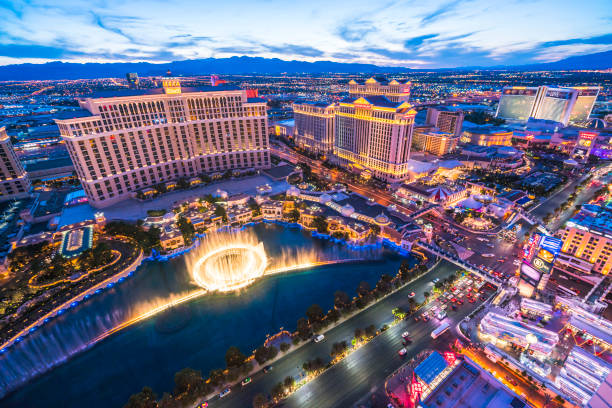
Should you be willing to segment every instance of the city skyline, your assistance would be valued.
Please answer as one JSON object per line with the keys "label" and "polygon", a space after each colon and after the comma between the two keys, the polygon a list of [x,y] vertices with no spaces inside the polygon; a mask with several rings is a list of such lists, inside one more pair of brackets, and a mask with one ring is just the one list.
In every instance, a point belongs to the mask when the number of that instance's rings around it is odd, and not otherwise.
{"label": "city skyline", "polygon": [[59,5],[45,1],[30,3],[11,1],[0,6],[3,26],[0,30],[0,65],[24,63],[41,63],[58,60],[69,62],[165,62],[188,59],[221,58],[244,55],[289,60],[350,62],[413,68],[438,68],[464,66],[516,65],[554,61],[573,56],[612,50],[612,35],[607,28],[612,18],[612,9],[605,1],[590,1],[587,8],[582,3],[542,1],[530,3],[518,1],[492,5],[476,0],[452,2],[413,3],[393,1],[377,6],[360,1],[333,3],[312,2],[289,5],[272,1],[261,4],[233,1],[223,7],[184,1],[170,7],[160,2],[132,3],[85,3],[69,0]]}

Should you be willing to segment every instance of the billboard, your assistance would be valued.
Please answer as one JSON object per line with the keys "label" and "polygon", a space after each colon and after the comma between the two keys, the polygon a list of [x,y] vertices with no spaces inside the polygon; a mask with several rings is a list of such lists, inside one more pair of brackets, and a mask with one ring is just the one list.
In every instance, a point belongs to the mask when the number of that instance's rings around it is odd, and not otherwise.
{"label": "billboard", "polygon": [[551,271],[556,257],[560,251],[562,246],[562,241],[555,237],[544,235],[540,233],[536,233],[530,237],[523,250],[523,263],[521,264],[520,275],[523,281],[535,287],[537,286],[543,274],[547,274]]}

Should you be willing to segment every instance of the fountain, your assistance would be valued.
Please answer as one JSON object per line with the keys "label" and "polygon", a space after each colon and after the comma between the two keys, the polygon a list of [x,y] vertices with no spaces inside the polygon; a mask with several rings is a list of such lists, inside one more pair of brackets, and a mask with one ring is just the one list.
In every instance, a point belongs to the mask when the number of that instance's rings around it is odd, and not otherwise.
{"label": "fountain", "polygon": [[196,284],[209,291],[229,292],[238,290],[252,284],[256,280],[266,275],[311,267],[335,261],[317,261],[317,257],[314,251],[303,250],[295,252],[282,251],[281,255],[272,261],[268,256],[263,244],[252,230],[243,230],[236,232],[218,232],[205,237],[197,249],[187,257],[187,265]]}

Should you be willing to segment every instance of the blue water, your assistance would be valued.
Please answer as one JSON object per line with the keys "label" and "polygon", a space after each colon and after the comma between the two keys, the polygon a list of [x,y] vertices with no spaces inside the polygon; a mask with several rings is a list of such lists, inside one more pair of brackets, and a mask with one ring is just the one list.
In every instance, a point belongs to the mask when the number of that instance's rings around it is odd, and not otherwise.
{"label": "blue water", "polygon": [[224,356],[228,346],[238,346],[246,355],[262,344],[268,334],[274,334],[282,327],[294,331],[297,320],[312,303],[318,303],[325,311],[333,306],[333,292],[343,290],[352,296],[360,282],[365,280],[374,286],[383,273],[395,274],[403,258],[386,250],[351,251],[341,245],[310,237],[308,233],[275,225],[260,224],[252,227],[265,244],[267,252],[272,256],[285,248],[314,247],[329,258],[363,257],[378,260],[362,263],[328,265],[308,270],[265,278],[238,294],[221,294],[207,295],[123,330],[87,349],[83,349],[90,340],[121,322],[144,302],[193,289],[182,257],[165,262],[149,262],[142,266],[132,278],[72,309],[29,336],[0,359],[0,386],[5,390],[46,371],[0,401],[0,407],[64,407],[86,407],[90,408],[122,406],[130,396],[148,384],[159,394],[172,390],[174,373],[187,366],[200,370],[206,375],[211,369],[224,367]]}

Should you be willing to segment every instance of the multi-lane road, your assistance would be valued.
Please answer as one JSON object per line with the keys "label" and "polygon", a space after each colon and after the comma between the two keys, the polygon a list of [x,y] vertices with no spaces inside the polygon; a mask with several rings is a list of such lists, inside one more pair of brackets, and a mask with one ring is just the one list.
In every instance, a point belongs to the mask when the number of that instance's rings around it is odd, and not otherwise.
{"label": "multi-lane road", "polygon": [[[373,385],[383,383],[385,377],[402,365],[405,361],[424,349],[432,346],[431,331],[441,323],[435,319],[416,322],[411,318],[387,330],[312,381],[300,388],[284,401],[282,406],[291,407],[315,406],[320,407],[350,407],[370,391]],[[458,267],[443,261],[430,272],[406,287],[381,301],[326,333],[324,342],[318,343],[309,343],[283,357],[273,364],[273,370],[266,374],[260,372],[253,376],[253,382],[244,387],[235,386],[229,395],[221,399],[216,397],[209,401],[211,407],[246,407],[251,406],[253,398],[257,393],[268,395],[274,386],[288,376],[298,379],[304,375],[302,364],[306,361],[319,357],[329,362],[332,343],[343,341],[350,343],[356,328],[363,329],[373,323],[377,328],[394,320],[391,311],[394,307],[408,306],[408,293],[415,292],[417,301],[424,301],[424,291],[431,291],[434,277],[442,279],[456,271]],[[466,302],[456,311],[450,311],[448,320],[452,328],[478,305]],[[401,333],[407,330],[411,332],[413,342],[408,348],[408,355],[402,359],[397,353],[402,347]],[[441,336],[436,342],[448,344],[450,336]]]}

